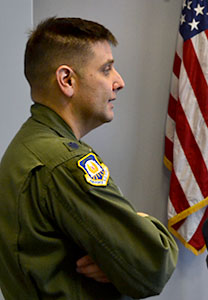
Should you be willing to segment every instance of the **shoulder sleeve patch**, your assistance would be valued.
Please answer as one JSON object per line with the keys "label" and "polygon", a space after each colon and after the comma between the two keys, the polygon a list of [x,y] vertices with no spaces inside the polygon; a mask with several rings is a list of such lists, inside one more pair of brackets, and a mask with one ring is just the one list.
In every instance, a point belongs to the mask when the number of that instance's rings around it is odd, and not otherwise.
{"label": "shoulder sleeve patch", "polygon": [[106,186],[110,175],[108,167],[102,163],[99,162],[98,159],[94,153],[89,153],[78,161],[78,165],[85,173],[85,178],[88,183],[94,186]]}

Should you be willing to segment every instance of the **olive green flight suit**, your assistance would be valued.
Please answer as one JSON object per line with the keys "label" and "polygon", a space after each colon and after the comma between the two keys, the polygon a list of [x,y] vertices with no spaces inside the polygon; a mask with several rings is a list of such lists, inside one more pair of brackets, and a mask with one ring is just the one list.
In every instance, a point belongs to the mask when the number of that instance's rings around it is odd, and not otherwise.
{"label": "olive green flight suit", "polygon": [[[27,120],[9,146],[1,162],[0,171],[0,286],[6,300],[107,300],[123,299],[123,295],[127,295],[132,298],[142,298],[160,293],[175,268],[177,257],[177,247],[174,240],[167,230],[159,221],[152,217],[142,217],[137,215],[135,210],[122,195],[105,168],[102,161],[89,146],[77,140],[68,126],[55,112],[40,104],[34,104],[32,108],[32,116]],[[76,272],[76,261],[88,253],[105,273],[112,283],[99,283]],[[87,174],[88,169],[92,171],[101,169],[98,178],[94,179]]]}

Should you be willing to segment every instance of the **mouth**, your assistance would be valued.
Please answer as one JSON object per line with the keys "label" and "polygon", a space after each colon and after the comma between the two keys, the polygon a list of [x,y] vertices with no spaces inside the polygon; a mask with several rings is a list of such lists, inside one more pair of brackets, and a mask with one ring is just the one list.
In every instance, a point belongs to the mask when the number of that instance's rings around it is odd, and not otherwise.
{"label": "mouth", "polygon": [[108,102],[111,102],[117,99],[115,98],[111,99],[109,99]]}

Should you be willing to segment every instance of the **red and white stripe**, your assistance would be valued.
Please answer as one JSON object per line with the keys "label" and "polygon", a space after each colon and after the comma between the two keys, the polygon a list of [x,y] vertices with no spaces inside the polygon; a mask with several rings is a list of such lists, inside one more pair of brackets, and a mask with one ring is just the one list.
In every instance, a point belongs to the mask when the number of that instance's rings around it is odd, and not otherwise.
{"label": "red and white stripe", "polygon": [[203,223],[208,216],[208,111],[208,29],[196,35],[192,38],[184,42],[179,32],[174,62],[169,103],[166,127],[165,148],[165,163],[168,168],[172,170],[168,206],[169,230],[181,240],[184,245],[197,255],[205,250],[205,244],[201,230]]}

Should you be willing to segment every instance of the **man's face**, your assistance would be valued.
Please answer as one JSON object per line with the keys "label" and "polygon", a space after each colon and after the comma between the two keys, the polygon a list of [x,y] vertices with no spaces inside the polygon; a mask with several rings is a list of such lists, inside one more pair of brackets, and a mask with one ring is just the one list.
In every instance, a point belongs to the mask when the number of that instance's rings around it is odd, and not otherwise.
{"label": "man's face", "polygon": [[89,127],[94,128],[106,122],[110,122],[114,116],[113,107],[114,109],[114,103],[118,90],[124,87],[124,82],[120,75],[115,69],[113,64],[114,62],[110,45],[107,41],[95,43],[92,47],[93,52],[93,56],[88,61],[84,67],[81,78],[78,79],[77,83],[76,98],[75,102],[77,112],[79,112],[80,119]]}

